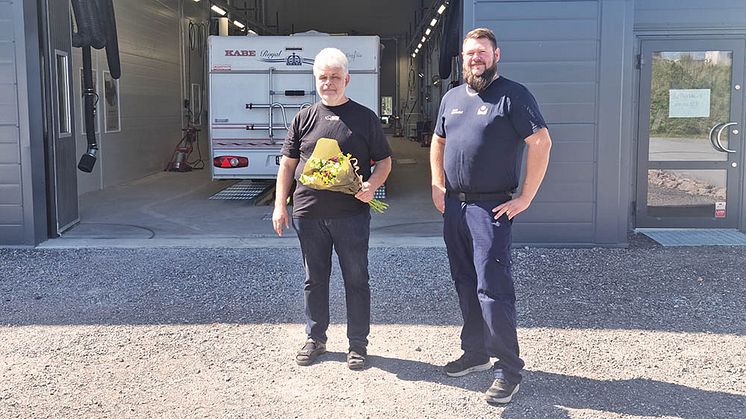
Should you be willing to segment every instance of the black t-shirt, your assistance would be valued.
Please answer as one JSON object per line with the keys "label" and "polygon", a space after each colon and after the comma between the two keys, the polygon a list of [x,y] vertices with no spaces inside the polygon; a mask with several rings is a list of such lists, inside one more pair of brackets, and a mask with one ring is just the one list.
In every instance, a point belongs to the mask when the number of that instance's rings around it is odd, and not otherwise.
{"label": "black t-shirt", "polygon": [[445,186],[447,190],[459,192],[484,193],[513,192],[517,189],[520,175],[523,151],[525,147],[524,139],[546,126],[533,95],[523,85],[499,76],[482,92],[478,94],[466,84],[450,89],[442,99],[434,134],[446,138],[444,153]]}
{"label": "black t-shirt", "polygon": [[[297,181],[302,173],[306,162],[311,155],[319,138],[336,139],[342,152],[350,154],[358,160],[359,173],[365,181],[371,176],[370,160],[378,161],[391,156],[391,150],[375,112],[351,100],[341,105],[330,107],[319,102],[300,111],[293,120],[281,152],[285,156],[300,160],[293,177]],[[356,215],[369,209],[369,205],[346,193],[312,189],[298,182],[293,196],[293,217],[334,218]]]}

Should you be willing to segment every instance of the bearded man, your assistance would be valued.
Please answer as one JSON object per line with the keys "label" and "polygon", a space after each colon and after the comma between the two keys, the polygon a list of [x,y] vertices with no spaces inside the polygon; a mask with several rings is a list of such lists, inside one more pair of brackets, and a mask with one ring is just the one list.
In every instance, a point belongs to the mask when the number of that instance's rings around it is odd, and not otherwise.
{"label": "bearded man", "polygon": [[[536,195],[547,169],[551,145],[551,138],[532,94],[522,85],[498,75],[496,66],[501,56],[494,33],[485,27],[469,31],[464,40],[462,48],[464,84],[448,91],[442,99],[431,146],[432,198],[435,207],[444,214],[444,234],[451,274],[458,296],[464,323],[461,333],[462,356],[443,367],[448,376],[457,377],[492,368],[495,380],[484,396],[489,403],[508,403],[519,388],[524,361],[520,358],[516,327],[515,295],[511,270],[511,226],[515,217],[527,209]],[[517,195],[523,152],[528,147],[525,178]],[[493,366],[491,358],[497,359]]]}

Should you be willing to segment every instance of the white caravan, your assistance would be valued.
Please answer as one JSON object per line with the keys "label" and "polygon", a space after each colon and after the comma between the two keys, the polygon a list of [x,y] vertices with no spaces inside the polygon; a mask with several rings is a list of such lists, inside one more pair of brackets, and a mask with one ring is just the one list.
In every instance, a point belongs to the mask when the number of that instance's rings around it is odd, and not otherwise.
{"label": "white caravan", "polygon": [[337,47],[348,56],[351,81],[346,91],[347,96],[378,113],[379,105],[379,72],[380,42],[377,36],[294,35],[290,36],[209,36],[209,138],[213,179],[272,179],[276,177],[281,147],[292,119],[299,110],[318,101],[312,71],[314,57],[322,48]]}

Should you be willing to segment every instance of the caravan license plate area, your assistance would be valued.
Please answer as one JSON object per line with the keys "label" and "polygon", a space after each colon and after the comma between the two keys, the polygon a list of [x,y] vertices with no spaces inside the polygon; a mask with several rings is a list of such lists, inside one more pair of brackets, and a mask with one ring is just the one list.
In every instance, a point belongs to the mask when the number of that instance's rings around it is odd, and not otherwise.
{"label": "caravan license plate area", "polygon": [[281,157],[283,156],[279,155],[277,156],[275,156],[275,161],[276,165],[280,166]]}

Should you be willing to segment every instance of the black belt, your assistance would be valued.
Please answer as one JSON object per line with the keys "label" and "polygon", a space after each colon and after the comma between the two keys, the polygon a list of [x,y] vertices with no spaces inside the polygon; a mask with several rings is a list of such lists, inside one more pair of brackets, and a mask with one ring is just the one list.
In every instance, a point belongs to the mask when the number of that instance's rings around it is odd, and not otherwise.
{"label": "black belt", "polygon": [[507,192],[491,193],[470,193],[450,191],[446,191],[446,196],[451,198],[455,198],[463,202],[485,201],[496,200],[504,200],[506,201],[512,199],[512,194]]}

